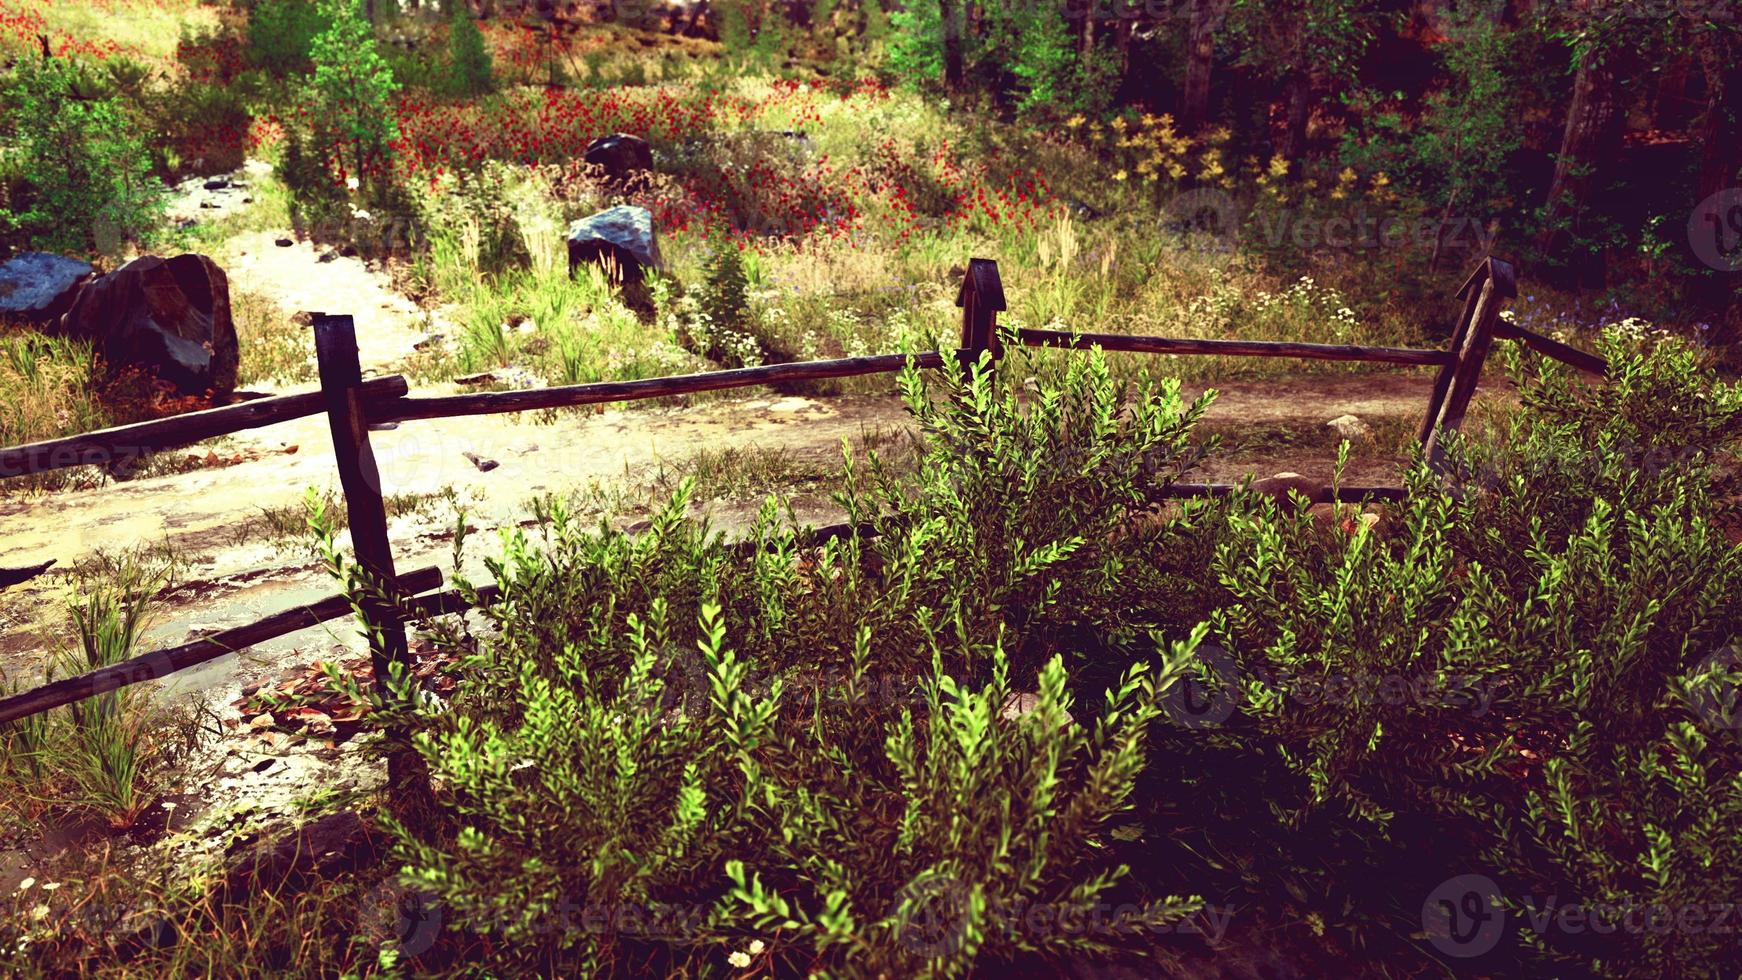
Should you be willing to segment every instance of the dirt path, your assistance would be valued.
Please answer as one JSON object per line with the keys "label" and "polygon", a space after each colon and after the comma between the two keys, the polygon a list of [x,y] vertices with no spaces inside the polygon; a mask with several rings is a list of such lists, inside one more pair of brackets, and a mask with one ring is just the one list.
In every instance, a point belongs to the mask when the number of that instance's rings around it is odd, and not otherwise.
{"label": "dirt path", "polygon": [[356,322],[360,358],[365,369],[383,369],[413,353],[414,345],[428,335],[428,328],[441,314],[425,312],[407,298],[393,291],[386,276],[355,257],[341,256],[305,240],[281,247],[276,242],[290,237],[286,231],[262,231],[237,236],[227,242],[224,265],[234,290],[256,293],[271,300],[288,313],[317,312],[352,315]]}

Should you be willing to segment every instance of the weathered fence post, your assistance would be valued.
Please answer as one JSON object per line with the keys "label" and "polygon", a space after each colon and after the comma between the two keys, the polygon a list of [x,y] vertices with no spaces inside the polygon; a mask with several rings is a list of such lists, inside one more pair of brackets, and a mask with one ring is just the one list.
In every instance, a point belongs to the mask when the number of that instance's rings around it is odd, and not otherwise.
{"label": "weathered fence post", "polygon": [[967,376],[984,351],[991,352],[993,372],[1003,353],[997,330],[997,314],[1007,309],[997,264],[993,259],[971,259],[958,294],[957,304],[963,311],[961,347],[957,350],[957,356]]}
{"label": "weathered fence post", "polygon": [[1442,367],[1436,380],[1420,435],[1430,465],[1438,469],[1445,460],[1441,441],[1445,434],[1460,427],[1480,377],[1484,362],[1499,324],[1499,316],[1505,301],[1517,296],[1515,271],[1509,263],[1490,257],[1484,259],[1460,289],[1458,295],[1465,300],[1464,312],[1453,334],[1449,350],[1451,357]]}
{"label": "weathered fence post", "polygon": [[378,469],[369,439],[367,414],[361,394],[361,369],[352,316],[313,314],[316,352],[321,385],[326,404],[356,560],[383,596],[366,598],[361,607],[372,637],[371,651],[378,687],[384,696],[388,693],[389,665],[394,662],[408,666],[404,625],[393,602],[384,597],[397,595],[398,590]]}

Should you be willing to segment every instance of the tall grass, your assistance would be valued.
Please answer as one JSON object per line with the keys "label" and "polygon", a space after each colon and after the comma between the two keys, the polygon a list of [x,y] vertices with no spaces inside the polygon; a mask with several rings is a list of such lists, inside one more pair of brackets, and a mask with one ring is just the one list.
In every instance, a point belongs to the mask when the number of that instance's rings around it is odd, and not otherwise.
{"label": "tall grass", "polygon": [[[149,687],[133,686],[95,696],[0,728],[0,746],[6,750],[0,765],[0,796],[16,815],[47,810],[98,816],[114,829],[129,829],[156,799],[171,760],[189,737],[186,720],[155,705]],[[154,618],[158,595],[171,570],[127,557],[81,577],[67,606],[67,631],[57,641],[41,680],[45,682],[121,663],[141,653],[143,636]],[[0,678],[0,686],[13,693],[35,685],[20,677]]]}
{"label": "tall grass", "polygon": [[95,354],[88,343],[29,332],[0,332],[0,445],[12,445],[56,437],[102,427],[110,420],[96,393],[94,382]]}

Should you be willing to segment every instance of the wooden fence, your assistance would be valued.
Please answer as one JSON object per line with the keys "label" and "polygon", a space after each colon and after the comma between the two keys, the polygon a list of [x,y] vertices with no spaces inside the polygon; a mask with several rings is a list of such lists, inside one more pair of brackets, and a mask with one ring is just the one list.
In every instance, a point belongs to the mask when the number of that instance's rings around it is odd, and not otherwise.
{"label": "wooden fence", "polygon": [[[413,397],[402,376],[363,380],[352,316],[313,315],[320,391],[269,398],[0,450],[0,478],[79,465],[125,463],[160,449],[325,412],[329,420],[357,564],[382,587],[382,595],[362,601],[361,613],[370,630],[376,677],[385,681],[388,664],[406,658],[405,621],[464,609],[457,591],[430,594],[443,580],[435,567],[397,574],[389,541],[381,483],[369,436],[369,425],[397,421],[515,412],[657,398],[705,391],[897,372],[911,364],[934,370],[946,364],[944,353],[891,354],[762,366],[663,378],[433,397]],[[1517,291],[1510,264],[1488,257],[1458,290],[1465,307],[1447,350],[1257,341],[1186,339],[1023,329],[1015,335],[1024,346],[1166,354],[1296,358],[1439,367],[1419,436],[1431,462],[1442,461],[1441,438],[1461,425],[1493,339],[1513,339],[1598,376],[1606,371],[1604,360],[1500,320],[1501,308]],[[119,688],[151,680],[350,613],[351,600],[337,596],[166,649],[0,699],[0,725]],[[998,269],[992,260],[972,259],[956,300],[963,313],[961,346],[952,355],[963,364],[981,363],[987,353],[994,371],[1002,352],[996,316],[1007,308]],[[1173,484],[1165,494],[1177,498],[1226,494],[1237,488],[1227,484]],[[1336,500],[1400,499],[1399,487],[1343,487]],[[840,525],[817,530],[816,540],[861,533],[864,529]],[[494,597],[494,586],[479,591],[484,602]]]}

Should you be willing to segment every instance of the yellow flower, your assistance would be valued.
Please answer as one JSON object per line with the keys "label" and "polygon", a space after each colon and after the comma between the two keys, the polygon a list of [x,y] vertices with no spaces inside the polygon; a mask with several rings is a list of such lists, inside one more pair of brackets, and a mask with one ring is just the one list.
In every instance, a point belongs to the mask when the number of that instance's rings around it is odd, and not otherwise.
{"label": "yellow flower", "polygon": [[1127,123],[1123,117],[1115,117],[1109,124],[1118,132],[1122,133],[1127,129]]}
{"label": "yellow flower", "polygon": [[1076,114],[1066,121],[1066,126],[1071,129],[1074,130],[1082,126],[1086,120],[1082,114]]}
{"label": "yellow flower", "polygon": [[1128,178],[1128,174],[1126,170],[1122,169],[1113,174],[1113,180],[1123,182]]}

